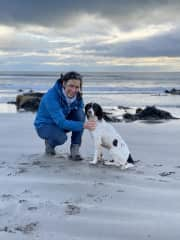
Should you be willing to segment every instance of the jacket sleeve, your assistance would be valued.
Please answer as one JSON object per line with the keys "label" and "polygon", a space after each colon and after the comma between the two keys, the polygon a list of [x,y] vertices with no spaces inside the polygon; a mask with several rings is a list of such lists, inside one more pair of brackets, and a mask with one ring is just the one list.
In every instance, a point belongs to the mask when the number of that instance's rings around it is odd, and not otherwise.
{"label": "jacket sleeve", "polygon": [[48,112],[55,123],[61,128],[66,129],[64,130],[77,131],[81,131],[83,128],[83,122],[79,121],[77,121],[67,120],[65,117],[61,107],[57,98],[55,95],[55,94],[52,93],[45,96],[44,100],[45,106]]}

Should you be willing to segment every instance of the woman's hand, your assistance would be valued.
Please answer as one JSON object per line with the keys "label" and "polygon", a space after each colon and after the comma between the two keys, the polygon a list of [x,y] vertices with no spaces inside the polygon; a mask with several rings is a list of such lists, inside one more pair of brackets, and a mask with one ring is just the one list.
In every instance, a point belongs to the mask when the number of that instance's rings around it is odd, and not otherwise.
{"label": "woman's hand", "polygon": [[96,121],[94,120],[88,120],[88,121],[84,123],[84,128],[90,130],[91,131],[95,130],[96,126]]}

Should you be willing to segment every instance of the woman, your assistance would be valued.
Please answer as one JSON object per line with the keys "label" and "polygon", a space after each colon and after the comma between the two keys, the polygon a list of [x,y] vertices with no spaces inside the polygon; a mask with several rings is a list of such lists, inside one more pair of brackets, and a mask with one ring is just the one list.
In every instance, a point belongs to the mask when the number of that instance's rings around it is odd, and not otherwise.
{"label": "woman", "polygon": [[51,155],[55,155],[55,146],[61,145],[65,143],[67,139],[67,132],[72,131],[70,150],[70,158],[75,161],[82,160],[82,158],[79,153],[79,149],[81,144],[81,140],[84,129],[93,130],[96,128],[95,121],[90,120],[85,123],[85,117],[83,100],[81,95],[82,85],[82,78],[80,74],[76,72],[72,71],[62,75],[60,79],[58,79],[54,86],[42,97],[37,114],[35,120],[34,124],[37,132],[40,138],[45,139],[45,150],[46,154]]}

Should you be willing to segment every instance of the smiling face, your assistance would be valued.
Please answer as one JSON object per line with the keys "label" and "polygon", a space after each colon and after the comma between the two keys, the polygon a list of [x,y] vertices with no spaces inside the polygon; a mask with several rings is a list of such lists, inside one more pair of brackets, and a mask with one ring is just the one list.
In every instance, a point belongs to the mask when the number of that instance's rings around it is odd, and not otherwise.
{"label": "smiling face", "polygon": [[63,82],[63,86],[66,94],[69,98],[73,98],[74,97],[79,93],[81,88],[80,81],[81,80],[75,79],[71,79],[66,82]]}

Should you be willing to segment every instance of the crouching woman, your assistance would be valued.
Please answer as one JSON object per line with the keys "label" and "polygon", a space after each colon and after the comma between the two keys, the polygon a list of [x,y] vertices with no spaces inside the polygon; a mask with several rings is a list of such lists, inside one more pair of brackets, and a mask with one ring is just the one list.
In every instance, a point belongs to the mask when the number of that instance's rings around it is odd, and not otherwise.
{"label": "crouching woman", "polygon": [[49,155],[56,155],[55,148],[56,146],[64,144],[67,140],[67,133],[72,132],[71,138],[70,153],[70,159],[77,161],[83,159],[79,153],[79,149],[81,145],[82,135],[84,129],[95,130],[96,124],[93,120],[85,121],[85,117],[83,99],[81,94],[82,86],[82,76],[78,73],[73,71],[65,74],[60,77],[52,88],[50,88],[46,94],[42,97],[36,117],[34,123],[37,133],[39,137],[45,140],[45,153]]}

